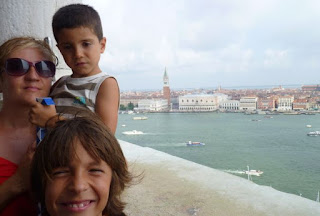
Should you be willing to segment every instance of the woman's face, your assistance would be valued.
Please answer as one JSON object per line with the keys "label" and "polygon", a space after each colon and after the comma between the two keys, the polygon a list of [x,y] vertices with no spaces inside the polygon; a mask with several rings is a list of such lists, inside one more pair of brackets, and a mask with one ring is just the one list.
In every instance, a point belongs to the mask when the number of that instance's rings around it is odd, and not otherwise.
{"label": "woman's face", "polygon": [[[4,103],[19,104],[19,105],[24,104],[31,105],[35,101],[37,97],[44,97],[48,96],[50,90],[52,79],[51,77],[48,78],[39,76],[34,67],[32,65],[26,74],[19,76],[14,76],[8,75],[5,71],[1,73],[2,86],[3,98]],[[24,48],[26,49],[17,50],[11,53],[7,58],[21,58],[26,60],[30,62],[35,62],[43,60],[47,60],[38,49],[34,48]]]}

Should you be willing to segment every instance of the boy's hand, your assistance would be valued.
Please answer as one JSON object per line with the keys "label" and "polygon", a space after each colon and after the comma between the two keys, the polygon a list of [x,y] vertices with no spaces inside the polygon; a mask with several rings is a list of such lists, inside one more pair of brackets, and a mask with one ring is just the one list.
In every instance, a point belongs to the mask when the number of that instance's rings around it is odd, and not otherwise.
{"label": "boy's hand", "polygon": [[48,121],[49,120],[55,116],[57,115],[55,105],[42,105],[41,103],[35,102],[31,108],[29,114],[29,118],[30,122],[36,125],[41,127],[45,127]]}

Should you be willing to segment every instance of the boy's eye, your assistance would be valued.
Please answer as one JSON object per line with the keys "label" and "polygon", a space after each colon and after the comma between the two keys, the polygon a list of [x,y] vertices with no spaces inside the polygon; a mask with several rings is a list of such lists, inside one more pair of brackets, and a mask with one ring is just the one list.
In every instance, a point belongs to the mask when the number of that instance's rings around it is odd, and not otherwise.
{"label": "boy's eye", "polygon": [[83,46],[86,47],[91,45],[91,43],[89,42],[83,42]]}
{"label": "boy's eye", "polygon": [[67,50],[73,48],[69,45],[63,45],[62,48]]}
{"label": "boy's eye", "polygon": [[55,169],[54,171],[53,169],[52,176],[57,177],[55,176],[60,176],[65,175],[69,173],[69,170],[67,169]]}
{"label": "boy's eye", "polygon": [[91,168],[89,171],[89,172],[94,173],[102,173],[105,171],[103,169],[97,168]]}

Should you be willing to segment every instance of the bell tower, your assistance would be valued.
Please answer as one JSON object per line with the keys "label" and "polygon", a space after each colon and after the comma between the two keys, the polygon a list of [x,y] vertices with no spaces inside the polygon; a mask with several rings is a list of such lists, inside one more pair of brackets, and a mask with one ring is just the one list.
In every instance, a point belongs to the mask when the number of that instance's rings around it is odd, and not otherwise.
{"label": "bell tower", "polygon": [[170,101],[170,92],[169,79],[166,68],[165,67],[163,78],[163,97],[168,100],[168,104],[170,108],[171,99]]}

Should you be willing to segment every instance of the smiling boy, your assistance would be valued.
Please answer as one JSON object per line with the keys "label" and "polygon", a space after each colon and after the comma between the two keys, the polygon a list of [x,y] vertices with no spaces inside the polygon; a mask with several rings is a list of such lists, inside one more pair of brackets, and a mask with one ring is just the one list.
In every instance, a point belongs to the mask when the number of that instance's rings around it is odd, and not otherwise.
{"label": "smiling boy", "polygon": [[124,210],[125,204],[121,199],[121,195],[125,188],[129,185],[133,178],[128,169],[127,163],[120,145],[115,137],[99,118],[93,112],[87,112],[69,119],[56,122],[55,127],[48,131],[48,132],[37,148],[32,162],[31,175],[31,180],[32,190],[37,201],[43,206],[43,215],[58,216],[69,216],[73,215],[94,216],[125,216]]}

